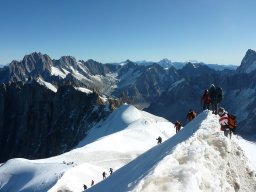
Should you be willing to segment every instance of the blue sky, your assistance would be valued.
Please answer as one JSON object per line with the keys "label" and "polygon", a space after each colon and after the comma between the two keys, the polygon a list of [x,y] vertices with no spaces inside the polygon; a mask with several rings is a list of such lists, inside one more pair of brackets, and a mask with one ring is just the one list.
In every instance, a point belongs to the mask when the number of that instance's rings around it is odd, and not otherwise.
{"label": "blue sky", "polygon": [[70,55],[82,60],[93,59],[100,62],[117,62],[129,59],[134,61],[145,60],[157,61],[163,58],[167,58],[173,61],[181,61],[196,60],[208,63],[231,64],[239,65],[248,48],[256,51],[256,14],[255,10],[256,0],[14,0],[0,0],[0,64],[10,63],[13,59],[21,60],[24,55],[35,51],[47,54],[53,59],[57,59],[65,55]]}

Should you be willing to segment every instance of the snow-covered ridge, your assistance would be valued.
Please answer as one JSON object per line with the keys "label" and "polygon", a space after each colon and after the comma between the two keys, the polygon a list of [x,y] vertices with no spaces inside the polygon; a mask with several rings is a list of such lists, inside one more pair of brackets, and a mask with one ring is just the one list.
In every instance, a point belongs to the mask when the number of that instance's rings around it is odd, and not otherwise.
{"label": "snow-covered ridge", "polygon": [[[219,128],[218,120],[218,116],[214,115],[209,111],[205,111],[197,116],[193,121],[189,123],[176,135],[173,124],[164,119],[139,110],[132,106],[128,105],[124,105],[115,111],[104,121],[92,128],[87,137],[73,150],[67,153],[52,158],[37,160],[13,159],[0,166],[0,191],[47,191],[54,192],[67,190],[77,192],[82,192],[84,183],[89,187],[88,191],[92,191],[103,192],[107,191],[120,192],[131,191],[135,192],[158,191],[187,191],[191,192],[210,191],[254,191],[256,184],[254,167],[250,166],[249,162],[242,149],[247,149],[249,144],[251,148],[255,149],[255,145],[247,142],[237,137],[230,139],[225,137]],[[102,172],[107,171],[111,166],[114,170],[114,174],[102,181]],[[159,135],[163,138],[163,144],[156,145],[156,139]],[[92,178],[96,185],[90,188],[90,185]],[[243,145],[239,144],[243,141]]]}
{"label": "snow-covered ridge", "polygon": [[166,191],[170,192],[183,191],[195,192],[202,191],[254,191],[256,186],[255,173],[249,165],[248,159],[246,158],[242,149],[238,144],[239,142],[238,138],[234,137],[231,140],[225,137],[219,129],[218,121],[218,117],[209,112],[205,111],[189,124],[180,132],[160,145],[153,148],[142,155],[116,172],[112,176],[87,191],[91,192],[96,191],[131,191],[135,192],[148,191]]}

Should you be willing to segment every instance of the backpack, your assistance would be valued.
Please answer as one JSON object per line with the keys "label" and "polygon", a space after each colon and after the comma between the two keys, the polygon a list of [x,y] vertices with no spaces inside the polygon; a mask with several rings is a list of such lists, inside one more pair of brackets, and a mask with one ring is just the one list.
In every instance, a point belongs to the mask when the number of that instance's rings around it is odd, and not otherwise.
{"label": "backpack", "polygon": [[215,91],[216,95],[216,99],[217,103],[220,103],[222,101],[223,97],[223,93],[222,88],[218,87],[217,86]]}
{"label": "backpack", "polygon": [[229,127],[231,130],[236,128],[236,116],[232,114],[228,114],[228,123]]}
{"label": "backpack", "polygon": [[196,113],[195,111],[191,111],[190,113],[189,111],[189,119],[191,120],[195,118],[197,114]]}
{"label": "backpack", "polygon": [[192,113],[192,117],[195,118],[197,114],[194,110]]}
{"label": "backpack", "polygon": [[211,86],[208,91],[209,91],[209,95],[212,100],[214,100],[216,95],[216,90],[215,86]]}

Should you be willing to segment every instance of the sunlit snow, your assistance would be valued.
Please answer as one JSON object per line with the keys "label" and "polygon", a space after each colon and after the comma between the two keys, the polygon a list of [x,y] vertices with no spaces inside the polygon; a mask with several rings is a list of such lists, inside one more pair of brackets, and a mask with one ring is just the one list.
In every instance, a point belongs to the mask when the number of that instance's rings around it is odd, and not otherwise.
{"label": "sunlit snow", "polygon": [[64,73],[59,69],[57,67],[51,66],[51,75],[59,76],[64,79],[66,77],[67,73]]}
{"label": "sunlit snow", "polygon": [[[73,150],[64,154],[51,158],[38,160],[14,159],[8,161],[0,166],[0,191],[48,191],[52,192],[63,191],[70,191],[79,192],[83,191],[83,183],[89,187],[87,191],[106,192],[123,192],[127,191],[140,192],[151,192],[156,191],[161,192],[184,191],[188,192],[209,191],[255,191],[256,186],[255,173],[255,167],[251,164],[255,163],[255,144],[244,140],[240,137],[234,136],[230,139],[225,137],[220,129],[217,116],[206,110],[197,116],[193,121],[189,123],[176,134],[173,124],[164,119],[139,110],[129,105],[123,105],[112,113],[105,121],[97,125],[89,131],[87,137]],[[158,135],[163,138],[163,144],[156,144]],[[107,180],[102,178],[102,171],[107,171]],[[109,167],[114,169],[113,175],[109,175]],[[90,186],[92,178],[95,182],[94,187]]]}
{"label": "sunlit snow", "polygon": [[[255,170],[250,168],[250,162],[244,154],[242,148],[238,145],[236,135],[231,139],[225,137],[220,130],[218,122],[218,117],[207,111],[205,111],[189,124],[180,132],[160,145],[151,149],[130,163],[120,169],[110,177],[87,191],[132,191],[136,192],[147,191],[169,191],[167,192],[184,191],[194,192],[203,191],[254,191],[256,186],[255,177]],[[255,145],[250,146],[255,150]],[[256,155],[251,153],[252,157]],[[248,150],[245,146],[243,149]]]}
{"label": "sunlit snow", "polygon": [[57,92],[57,88],[53,85],[51,83],[47,82],[40,78],[38,78],[37,81],[38,83],[46,87],[56,93]]}
{"label": "sunlit snow", "polygon": [[74,87],[75,89],[88,94],[94,92],[86,88],[80,87]]}

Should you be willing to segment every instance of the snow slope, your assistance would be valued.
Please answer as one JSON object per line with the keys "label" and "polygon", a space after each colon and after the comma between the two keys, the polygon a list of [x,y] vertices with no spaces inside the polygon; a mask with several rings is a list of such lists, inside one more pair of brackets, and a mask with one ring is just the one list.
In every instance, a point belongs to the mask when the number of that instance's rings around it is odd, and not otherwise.
{"label": "snow slope", "polygon": [[97,185],[89,189],[88,192],[101,191],[106,191],[119,192],[130,191],[137,192],[166,191],[170,192],[183,191],[195,192],[204,191],[255,191],[256,187],[255,172],[248,166],[250,161],[246,158],[242,149],[238,144],[236,136],[231,139],[225,137],[219,130],[218,117],[205,110],[181,131],[177,134],[160,145],[154,147],[114,173],[113,175]]}
{"label": "snow slope", "polygon": [[132,106],[124,105],[115,111],[103,122],[92,128],[85,139],[81,141],[77,148],[69,152],[52,158],[37,160],[15,159],[10,160],[0,167],[0,191],[56,191],[63,190],[77,191],[81,192],[83,188],[83,184],[89,185],[92,179],[97,183],[102,180],[102,172],[107,170],[111,167],[116,170],[123,166],[138,156],[156,145],[156,137],[160,136],[165,140],[175,134],[175,130],[173,124],[164,119],[139,110]]}
{"label": "snow slope", "polygon": [[239,138],[238,136],[236,141],[241,147],[244,151],[246,155],[250,160],[250,165],[253,170],[256,170],[256,147],[255,149],[256,144],[254,141],[254,143],[250,141],[247,141],[240,137]]}
{"label": "snow slope", "polygon": [[[124,192],[128,191],[141,192],[187,191],[191,192],[210,191],[256,191],[255,169],[253,165],[256,159],[254,143],[250,143],[234,135],[232,139],[226,138],[219,129],[218,117],[210,112],[205,111],[198,115],[193,121],[189,123],[176,135],[172,124],[164,119],[139,110],[132,106],[124,105],[115,111],[103,122],[91,129],[86,138],[80,142],[76,148],[69,152],[52,158],[37,160],[13,159],[0,166],[0,191],[48,191],[52,192],[67,191],[82,192],[84,183],[89,187],[88,192]],[[101,175],[104,170],[107,174],[110,167],[114,168],[114,173],[103,180]],[[156,145],[156,139],[160,135],[163,139],[163,144]],[[95,185],[90,187],[91,179],[95,180]]]}

